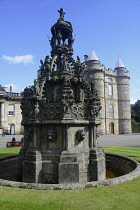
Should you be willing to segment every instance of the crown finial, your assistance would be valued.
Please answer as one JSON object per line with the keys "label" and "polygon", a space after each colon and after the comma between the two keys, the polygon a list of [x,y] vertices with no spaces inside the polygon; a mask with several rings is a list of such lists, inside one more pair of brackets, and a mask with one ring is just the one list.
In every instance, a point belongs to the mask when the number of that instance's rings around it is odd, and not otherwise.
{"label": "crown finial", "polygon": [[63,9],[64,8],[60,8],[58,11],[60,14],[60,18],[59,19],[63,21],[64,21],[64,14],[66,14]]}

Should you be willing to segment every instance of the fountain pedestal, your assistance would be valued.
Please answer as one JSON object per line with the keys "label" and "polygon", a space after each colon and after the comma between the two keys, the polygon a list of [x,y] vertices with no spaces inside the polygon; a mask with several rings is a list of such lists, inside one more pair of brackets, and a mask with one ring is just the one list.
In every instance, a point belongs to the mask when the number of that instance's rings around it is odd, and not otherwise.
{"label": "fountain pedestal", "polygon": [[106,178],[106,168],[105,159],[105,155],[102,148],[90,148],[89,157],[89,165],[90,177],[90,181],[103,180]]}
{"label": "fountain pedestal", "polygon": [[64,15],[62,7],[59,11],[60,13],[60,17],[56,23],[51,27],[52,37],[50,41],[52,49],[51,52],[51,56],[46,56],[45,61],[41,61],[41,65],[38,71],[38,78],[35,80],[33,85],[24,89],[22,103],[21,102],[22,116],[22,124],[24,127],[24,145],[19,155],[19,173],[22,174],[22,179],[24,182],[47,183],[66,183],[79,182],[81,183],[97,179],[105,178],[105,158],[101,150],[97,148],[97,127],[100,123],[98,116],[101,109],[101,103],[97,91],[94,86],[93,82],[89,83],[84,80],[84,71],[85,67],[78,56],[76,61],[72,57],[73,52],[72,45],[74,40],[72,34],[73,29],[71,23],[67,21],[64,21]]}

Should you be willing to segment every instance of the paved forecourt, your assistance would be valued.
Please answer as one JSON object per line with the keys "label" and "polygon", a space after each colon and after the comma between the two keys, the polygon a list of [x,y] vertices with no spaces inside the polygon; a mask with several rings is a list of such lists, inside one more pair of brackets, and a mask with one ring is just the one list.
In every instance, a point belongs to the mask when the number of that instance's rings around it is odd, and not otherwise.
{"label": "paved forecourt", "polygon": [[5,135],[5,137],[2,137],[2,135],[0,135],[0,148],[6,148],[6,146],[7,142],[11,142],[13,137],[17,140],[15,141],[21,141],[21,137],[22,139],[23,135]]}
{"label": "paved forecourt", "polygon": [[113,145],[120,146],[137,147],[140,147],[140,135],[136,134],[131,134],[127,135],[123,134],[124,135],[108,135],[100,136],[99,139],[99,145],[102,146],[106,146],[111,145],[109,146]]}
{"label": "paved forecourt", "polygon": [[[99,146],[111,145],[122,146],[136,147],[140,147],[140,135],[134,134],[130,135],[104,135],[99,137]],[[7,135],[4,137],[3,138],[0,134],[0,148],[6,148],[6,146],[7,142],[11,141],[14,136],[16,140],[16,141],[20,141],[23,136],[24,135]]]}

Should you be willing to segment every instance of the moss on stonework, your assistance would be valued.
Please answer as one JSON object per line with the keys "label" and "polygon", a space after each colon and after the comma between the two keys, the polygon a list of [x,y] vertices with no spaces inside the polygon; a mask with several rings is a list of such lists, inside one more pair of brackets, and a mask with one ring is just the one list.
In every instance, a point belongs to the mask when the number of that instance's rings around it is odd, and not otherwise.
{"label": "moss on stonework", "polygon": [[54,187],[54,190],[62,190],[62,188],[58,187]]}
{"label": "moss on stonework", "polygon": [[89,183],[90,184],[86,184],[85,187],[86,188],[93,188],[93,185]]}
{"label": "moss on stonework", "polygon": [[25,188],[23,189],[28,188],[24,185],[20,185],[19,188]]}
{"label": "moss on stonework", "polygon": [[4,186],[8,187],[12,187],[12,185],[11,184],[7,184]]}

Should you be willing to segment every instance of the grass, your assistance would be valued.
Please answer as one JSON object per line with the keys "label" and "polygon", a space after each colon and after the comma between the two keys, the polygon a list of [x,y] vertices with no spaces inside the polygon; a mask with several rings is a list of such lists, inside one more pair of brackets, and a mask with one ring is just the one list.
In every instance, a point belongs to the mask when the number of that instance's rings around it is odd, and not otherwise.
{"label": "grass", "polygon": [[140,161],[140,148],[128,147],[126,147],[122,146],[124,147],[118,146],[103,146],[104,150],[104,152],[109,153],[113,153],[115,154],[127,156],[136,160]]}
{"label": "grass", "polygon": [[[140,210],[140,177],[131,181],[117,185],[101,188],[92,189],[90,188],[79,190],[56,190],[52,191],[48,190],[39,190],[16,188],[4,187],[0,186],[0,209],[5,210],[20,209],[20,210],[24,209],[41,210],[77,210],[81,209],[82,210],[90,210],[115,209]],[[111,146],[104,146],[104,151],[117,154],[124,155],[135,158],[140,160],[140,149],[136,148],[125,147]],[[16,150],[19,151],[19,148],[10,148],[8,149],[0,149],[0,154],[4,150],[3,154],[15,154]]]}
{"label": "grass", "polygon": [[13,148],[0,148],[0,157],[2,157],[10,155],[18,154],[20,149],[20,147],[17,147]]}
{"label": "grass", "polygon": [[140,133],[131,133],[134,134],[140,134]]}
{"label": "grass", "polygon": [[86,209],[88,210],[92,209],[92,210],[96,209],[100,210],[105,209],[127,209],[127,210],[131,209],[138,210],[140,203],[140,196],[139,191],[140,179],[136,179],[128,182],[130,184],[126,183],[110,187],[91,189],[73,190],[60,190],[50,191],[23,189],[19,189],[4,187],[0,187],[0,192],[3,196],[0,197],[0,201],[1,209],[26,209],[30,210],[30,209],[34,210],[43,209],[52,210],[56,209],[61,210],[77,210],[82,209],[82,210]]}

